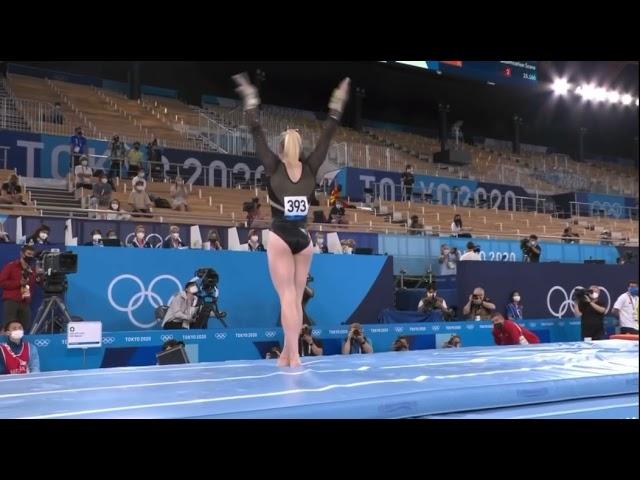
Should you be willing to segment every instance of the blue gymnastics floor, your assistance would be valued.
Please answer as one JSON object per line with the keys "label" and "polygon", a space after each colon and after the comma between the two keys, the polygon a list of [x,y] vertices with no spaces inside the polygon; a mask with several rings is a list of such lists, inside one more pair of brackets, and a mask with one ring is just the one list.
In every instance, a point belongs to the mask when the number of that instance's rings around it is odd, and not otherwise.
{"label": "blue gymnastics floor", "polygon": [[0,418],[392,418],[522,418],[533,415],[543,418],[567,418],[560,415],[578,415],[569,418],[629,418],[630,404],[638,401],[638,341],[608,340],[593,343],[563,343],[505,347],[486,347],[305,358],[300,369],[278,369],[274,360],[235,361],[169,366],[137,367],[54,372],[0,377]]}

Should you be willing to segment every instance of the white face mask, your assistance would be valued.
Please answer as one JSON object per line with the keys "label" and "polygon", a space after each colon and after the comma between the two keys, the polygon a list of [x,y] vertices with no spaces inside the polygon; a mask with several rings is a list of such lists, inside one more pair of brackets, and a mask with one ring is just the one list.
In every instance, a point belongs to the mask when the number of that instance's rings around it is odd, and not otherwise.
{"label": "white face mask", "polygon": [[10,336],[9,334],[11,340],[18,341],[22,339],[24,335],[24,331],[21,329],[19,330],[14,330],[10,332]]}
{"label": "white face mask", "polygon": [[42,240],[46,240],[48,238],[48,234],[44,232],[42,232],[39,234],[39,238]]}
{"label": "white face mask", "polygon": [[135,234],[138,239],[143,239],[145,235],[145,233],[143,232],[139,232]]}
{"label": "white face mask", "polygon": [[194,286],[193,286],[189,288],[189,292],[193,294],[197,293],[198,291],[198,287]]}
{"label": "white face mask", "polygon": [[179,234],[178,232],[174,232],[172,233],[171,234],[172,238],[177,239],[179,238]]}
{"label": "white face mask", "polygon": [[138,175],[138,177],[143,178],[144,178],[145,174],[144,172],[139,172]]}
{"label": "white face mask", "polygon": [[103,184],[106,184],[108,180],[107,178],[102,178],[101,181]]}
{"label": "white face mask", "polygon": [[346,254],[351,254],[352,252],[352,248],[350,247],[345,247],[344,252]]}
{"label": "white face mask", "polygon": [[88,162],[87,161],[83,161],[81,162],[82,166],[87,166],[88,164]]}
{"label": "white face mask", "polygon": [[515,302],[519,302],[521,298],[521,297],[516,295],[516,296],[513,297],[513,299]]}
{"label": "white face mask", "polygon": [[597,292],[590,294],[590,297],[595,300],[596,299],[599,297],[599,293]]}
{"label": "white face mask", "polygon": [[444,249],[443,252],[444,255],[448,255],[450,252],[450,250],[448,249]]}
{"label": "white face mask", "polygon": [[324,244],[324,240],[323,238],[319,238],[318,240],[317,238],[317,243],[318,245],[322,245]]}
{"label": "white face mask", "polygon": [[111,209],[116,210],[118,210],[119,206],[119,204],[111,204]]}
{"label": "white face mask", "polygon": [[93,234],[93,238],[92,236],[94,242],[97,242],[101,240],[102,238],[103,237],[99,234],[95,234],[94,236]]}
{"label": "white face mask", "polygon": [[141,186],[137,186],[136,189],[138,192],[142,192],[144,189],[145,188]]}
{"label": "white face mask", "polygon": [[254,235],[250,237],[250,239],[253,243],[257,243],[258,241],[258,236],[256,235]]}

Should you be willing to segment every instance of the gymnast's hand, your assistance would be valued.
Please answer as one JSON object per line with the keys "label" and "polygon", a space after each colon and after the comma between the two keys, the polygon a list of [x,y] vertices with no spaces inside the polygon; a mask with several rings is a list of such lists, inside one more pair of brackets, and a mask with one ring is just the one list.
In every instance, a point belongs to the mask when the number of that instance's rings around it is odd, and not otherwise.
{"label": "gymnast's hand", "polygon": [[333,91],[329,104],[329,109],[337,112],[341,114],[343,113],[345,105],[349,97],[350,78],[346,77],[348,78],[343,79],[339,86]]}
{"label": "gymnast's hand", "polygon": [[244,111],[250,110],[256,108],[260,105],[260,100],[257,88],[252,84],[246,72],[237,74],[232,77],[237,85],[236,91],[243,101],[243,107]]}

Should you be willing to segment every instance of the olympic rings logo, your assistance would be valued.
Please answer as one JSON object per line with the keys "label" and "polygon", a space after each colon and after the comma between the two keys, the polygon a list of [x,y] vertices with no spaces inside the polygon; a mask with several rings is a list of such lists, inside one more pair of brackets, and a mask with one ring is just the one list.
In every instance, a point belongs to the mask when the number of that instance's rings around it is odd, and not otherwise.
{"label": "olympic rings logo", "polygon": [[46,347],[50,344],[50,340],[46,339],[38,339],[33,342],[35,346],[40,347]]}
{"label": "olympic rings logo", "polygon": [[165,342],[173,339],[173,335],[161,335],[161,341]]}
{"label": "olympic rings logo", "polygon": [[[174,282],[177,288],[176,294],[182,290],[182,285],[176,278],[170,275],[161,275],[152,280],[147,290],[142,281],[136,276],[129,274],[122,274],[112,280],[108,288],[108,299],[112,307],[117,310],[122,312],[126,312],[131,323],[140,328],[150,328],[157,324],[155,319],[149,323],[143,323],[134,318],[133,311],[138,309],[144,301],[145,297],[147,298],[152,307],[157,308],[164,304],[160,296],[153,292],[154,286],[159,282],[163,280],[168,280]],[[116,284],[127,279],[134,281],[138,286],[140,291],[131,297],[126,306],[118,305],[113,298],[113,290]],[[175,295],[174,293],[165,304],[169,304]]]}
{"label": "olympic rings logo", "polygon": [[226,338],[227,334],[223,332],[218,332],[220,333],[215,333],[214,337],[218,340],[224,340]]}
{"label": "olympic rings logo", "polygon": [[274,331],[266,331],[265,333],[265,337],[270,338],[274,337],[276,334],[276,332]]}
{"label": "olympic rings logo", "polygon": [[115,337],[110,336],[108,337],[102,337],[102,343],[105,344],[111,344],[115,342]]}

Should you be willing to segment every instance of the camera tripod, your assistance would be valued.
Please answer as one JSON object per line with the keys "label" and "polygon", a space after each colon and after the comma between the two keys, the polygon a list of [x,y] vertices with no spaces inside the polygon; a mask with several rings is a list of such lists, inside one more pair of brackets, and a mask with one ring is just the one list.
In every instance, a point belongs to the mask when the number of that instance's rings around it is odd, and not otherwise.
{"label": "camera tripod", "polygon": [[67,324],[72,321],[69,315],[63,300],[59,294],[47,294],[45,291],[45,298],[36,315],[30,334],[47,333],[56,333],[63,332]]}

